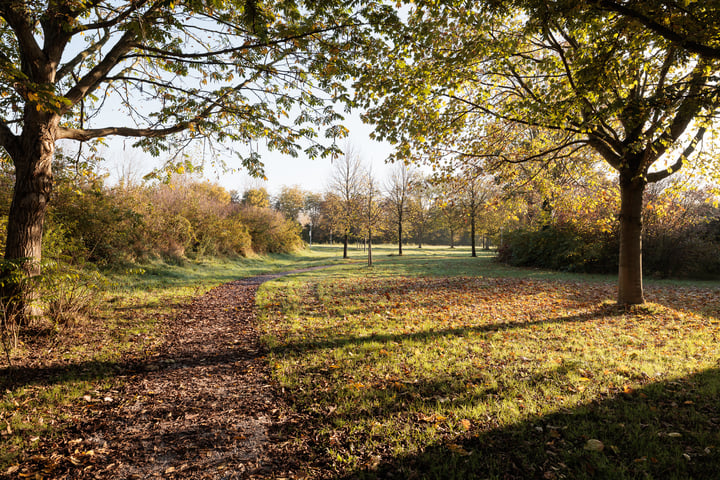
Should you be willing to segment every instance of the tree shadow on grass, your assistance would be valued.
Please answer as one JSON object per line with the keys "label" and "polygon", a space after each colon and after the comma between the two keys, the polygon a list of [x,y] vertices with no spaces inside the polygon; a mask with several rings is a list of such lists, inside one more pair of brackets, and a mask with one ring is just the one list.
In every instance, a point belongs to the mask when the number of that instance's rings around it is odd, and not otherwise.
{"label": "tree shadow on grass", "polygon": [[32,385],[50,385],[68,382],[87,381],[94,381],[149,372],[164,372],[171,373],[175,370],[191,368],[199,366],[220,366],[236,362],[244,352],[240,347],[234,351],[223,351],[213,355],[201,354],[196,356],[192,355],[154,357],[142,360],[114,361],[91,360],[44,366],[16,366],[0,368],[0,390],[11,390]]}
{"label": "tree shadow on grass", "polygon": [[[428,445],[419,453],[386,459],[374,467],[358,469],[340,478],[349,479],[361,478],[374,479],[386,478],[461,479],[487,478],[510,479],[633,479],[646,478],[669,479],[718,479],[720,462],[720,406],[717,401],[720,390],[720,369],[711,369],[685,378],[654,383],[628,393],[621,393],[547,415],[532,417],[519,423],[496,428],[479,429],[471,428],[465,433],[447,436],[439,443]],[[592,450],[590,439],[602,442],[602,451]]]}
{"label": "tree shadow on grass", "polygon": [[602,304],[589,311],[573,315],[568,315],[529,321],[511,321],[464,327],[427,330],[409,333],[380,333],[363,336],[332,336],[338,329],[331,327],[314,331],[324,339],[310,339],[290,342],[270,348],[271,354],[284,355],[290,353],[302,353],[315,350],[338,348],[348,346],[360,346],[371,343],[378,343],[401,342],[410,340],[422,342],[445,336],[462,337],[473,334],[492,333],[535,326],[560,323],[564,324],[591,321],[606,317],[621,316],[624,312],[613,305],[607,304]]}

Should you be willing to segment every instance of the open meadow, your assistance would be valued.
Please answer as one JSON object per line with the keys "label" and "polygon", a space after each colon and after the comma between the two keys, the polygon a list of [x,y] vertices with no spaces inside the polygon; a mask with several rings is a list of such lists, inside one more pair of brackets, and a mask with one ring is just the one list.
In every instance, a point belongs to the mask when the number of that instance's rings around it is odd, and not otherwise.
{"label": "open meadow", "polygon": [[[496,263],[490,251],[472,259],[467,248],[406,247],[401,258],[393,246],[374,246],[375,267],[367,268],[363,251],[353,246],[350,261],[342,261],[341,247],[317,246],[298,254],[224,262],[193,262],[172,266],[157,264],[112,276],[92,314],[51,331],[27,336],[2,367],[0,414],[0,470],[12,479],[21,474],[53,479],[53,462],[90,479],[108,448],[73,447],[78,425],[91,425],[107,414],[102,401],[131,404],[139,399],[121,398],[129,367],[149,356],[173,333],[166,321],[185,309],[189,300],[224,282],[260,274],[326,265],[331,267],[278,278],[261,285],[255,301],[258,325],[265,351],[262,358],[277,401],[267,407],[278,421],[271,427],[269,452],[281,453],[294,478],[716,478],[720,457],[720,369],[720,291],[718,283],[648,282],[646,305],[627,308],[616,307],[614,278],[511,268]],[[169,464],[163,466],[166,478],[191,478],[188,473]],[[174,416],[189,418],[180,405],[168,406]],[[268,470],[265,479],[279,476]]]}
{"label": "open meadow", "polygon": [[615,306],[615,279],[512,269],[494,263],[489,252],[470,259],[467,249],[406,249],[403,257],[393,256],[391,248],[375,248],[376,266],[371,269],[352,264],[276,280],[263,286],[257,299],[274,377],[299,418],[295,435],[297,446],[320,469],[341,477],[426,478],[715,478],[720,460],[720,411],[717,401],[720,388],[720,296],[717,284],[651,283],[647,288],[647,305],[625,309]]}

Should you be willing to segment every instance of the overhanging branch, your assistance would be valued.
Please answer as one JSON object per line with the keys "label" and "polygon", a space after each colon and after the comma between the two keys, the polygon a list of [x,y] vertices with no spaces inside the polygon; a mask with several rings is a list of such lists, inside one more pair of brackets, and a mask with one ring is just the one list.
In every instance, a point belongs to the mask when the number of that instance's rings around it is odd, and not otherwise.
{"label": "overhanging branch", "polygon": [[180,123],[171,127],[155,129],[151,128],[110,127],[94,129],[78,129],[63,127],[58,128],[58,139],[68,139],[80,141],[87,141],[101,137],[112,136],[155,138],[171,135],[185,130],[196,124],[194,120]]}
{"label": "overhanging branch", "polygon": [[[316,35],[338,30],[342,30],[351,27],[361,26],[363,24],[357,23],[355,24],[344,24],[323,28],[316,29],[298,34],[285,37],[270,41],[244,44],[239,46],[220,50],[194,53],[188,53],[166,50],[159,48],[143,45],[136,46],[139,50],[156,54],[158,59],[168,57],[179,60],[186,59],[199,59],[208,58],[236,53],[244,51],[275,46]],[[138,54],[137,56],[145,57],[145,54]],[[131,57],[135,55],[127,55],[126,58]]]}

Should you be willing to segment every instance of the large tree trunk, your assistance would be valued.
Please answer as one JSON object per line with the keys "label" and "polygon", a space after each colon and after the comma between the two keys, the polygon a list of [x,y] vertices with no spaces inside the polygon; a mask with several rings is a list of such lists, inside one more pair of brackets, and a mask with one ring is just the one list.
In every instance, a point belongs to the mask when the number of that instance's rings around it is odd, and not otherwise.
{"label": "large tree trunk", "polygon": [[633,181],[621,178],[620,185],[621,199],[620,222],[620,243],[618,289],[618,304],[624,305],[644,303],[642,276],[642,216],[643,194],[646,184],[640,180]]}
{"label": "large tree trunk", "polygon": [[38,315],[41,311],[33,304],[34,294],[32,286],[32,278],[40,274],[40,267],[44,221],[52,188],[52,163],[55,142],[53,122],[33,128],[27,127],[22,139],[22,151],[14,152],[13,159],[15,167],[15,186],[8,219],[5,260],[17,263],[25,277],[24,281],[18,281],[17,276],[9,276],[10,272],[6,270],[3,275],[6,280],[3,290],[3,296],[11,305],[11,312],[19,315],[20,323],[27,323],[33,315]]}
{"label": "large tree trunk", "polygon": [[347,230],[344,235],[343,248],[343,258],[346,259],[348,258],[348,240],[349,234],[348,236]]}

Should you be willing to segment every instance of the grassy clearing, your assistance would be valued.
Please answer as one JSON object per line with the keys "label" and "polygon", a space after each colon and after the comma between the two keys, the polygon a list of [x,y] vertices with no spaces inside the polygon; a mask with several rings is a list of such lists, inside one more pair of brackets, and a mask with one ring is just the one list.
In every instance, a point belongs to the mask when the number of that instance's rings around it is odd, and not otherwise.
{"label": "grassy clearing", "polygon": [[720,290],[706,285],[653,285],[647,289],[648,305],[622,310],[614,305],[615,288],[611,280],[505,268],[484,258],[470,259],[466,252],[424,248],[421,256],[416,250],[401,258],[377,255],[377,267],[343,266],[267,283],[258,297],[274,375],[306,422],[296,433],[298,440],[314,451],[315,463],[336,476],[360,477],[433,478],[716,478],[720,455],[720,406],[716,403],[720,389]]}
{"label": "grassy clearing", "polygon": [[40,331],[24,333],[21,344],[11,355],[12,364],[8,366],[3,354],[0,368],[0,476],[10,468],[19,456],[31,455],[40,439],[52,441],[62,437],[74,418],[93,416],[92,403],[120,385],[128,360],[141,360],[161,342],[165,332],[161,329],[163,316],[169,315],[192,297],[222,283],[263,273],[291,270],[339,261],[336,255],[308,250],[295,255],[277,255],[232,261],[186,262],[180,266],[155,263],[126,271],[108,274],[109,283],[98,292],[103,298],[98,307],[88,318],[76,319],[65,325],[54,325]]}

